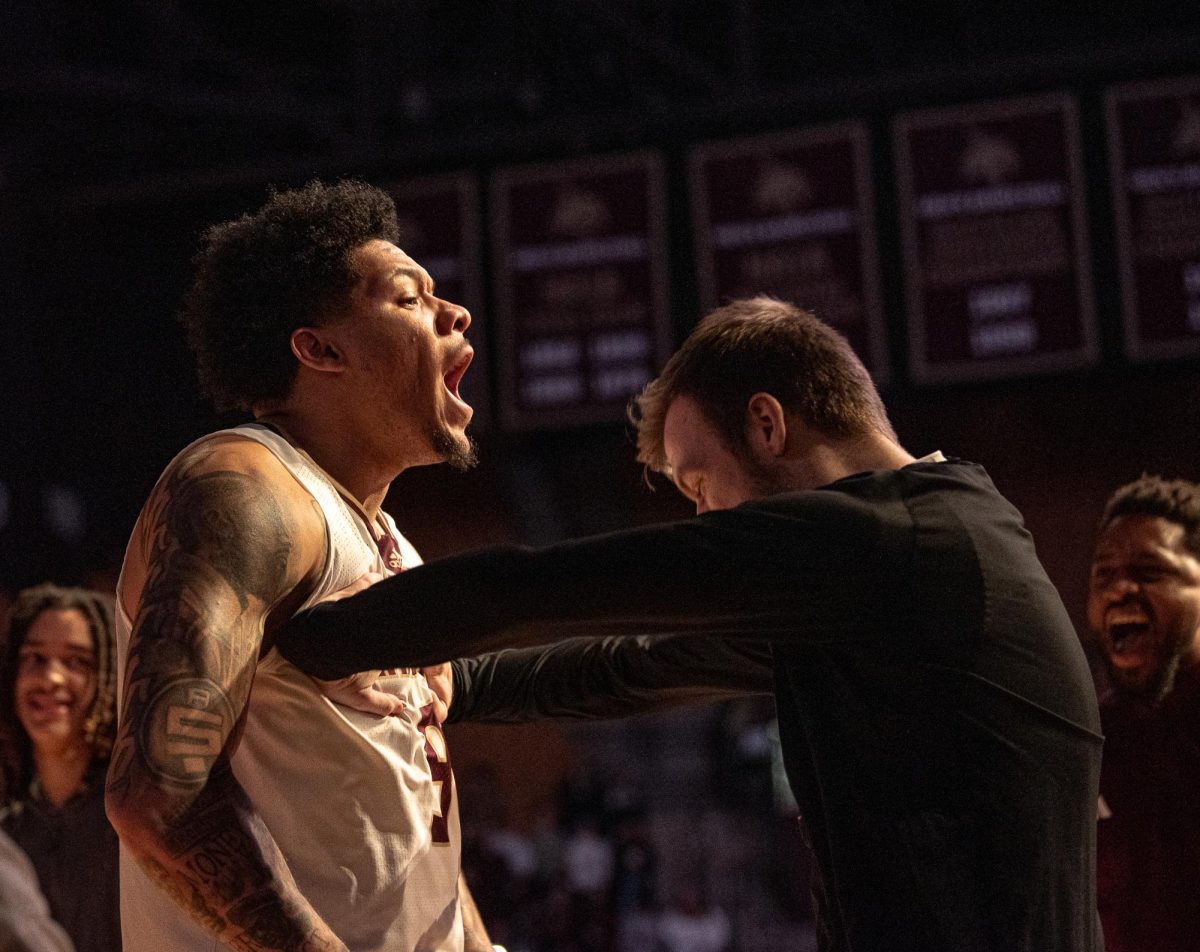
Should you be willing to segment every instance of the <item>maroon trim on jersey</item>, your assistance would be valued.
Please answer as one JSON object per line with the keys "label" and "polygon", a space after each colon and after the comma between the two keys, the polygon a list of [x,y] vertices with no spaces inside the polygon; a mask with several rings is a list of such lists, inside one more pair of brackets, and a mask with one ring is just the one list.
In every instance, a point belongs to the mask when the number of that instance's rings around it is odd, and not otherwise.
{"label": "maroon trim on jersey", "polygon": [[385,566],[390,573],[397,574],[405,569],[403,554],[397,541],[384,520],[382,514],[377,515],[375,520],[371,519],[357,500],[331,479],[332,483],[345,503],[364,523],[373,539]]}
{"label": "maroon trim on jersey", "polygon": [[375,538],[376,544],[385,565],[393,574],[398,573],[404,570],[403,555],[395,538],[389,532],[385,532]]}

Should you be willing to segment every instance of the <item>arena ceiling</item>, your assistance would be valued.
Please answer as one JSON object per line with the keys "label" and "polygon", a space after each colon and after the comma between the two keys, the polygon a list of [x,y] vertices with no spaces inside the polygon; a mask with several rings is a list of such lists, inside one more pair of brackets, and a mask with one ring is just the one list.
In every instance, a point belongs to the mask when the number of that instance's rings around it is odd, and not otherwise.
{"label": "arena ceiling", "polygon": [[98,200],[168,192],[181,187],[292,179],[330,170],[423,169],[635,144],[785,113],[803,115],[871,105],[887,87],[923,89],[931,99],[971,91],[972,76],[1031,75],[1099,63],[1121,70],[1148,59],[1167,64],[1195,62],[1200,15],[1187,4],[1137,3],[1119,5],[828,0],[304,0],[228,3],[195,0],[8,0],[0,9],[0,123],[0,181],[10,198]]}

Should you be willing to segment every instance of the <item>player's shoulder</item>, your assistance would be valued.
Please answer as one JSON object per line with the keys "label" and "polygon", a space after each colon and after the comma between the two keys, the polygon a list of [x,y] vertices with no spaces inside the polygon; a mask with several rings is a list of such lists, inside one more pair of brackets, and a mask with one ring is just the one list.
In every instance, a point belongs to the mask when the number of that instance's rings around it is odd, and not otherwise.
{"label": "player's shoulder", "polygon": [[294,477],[284,463],[267,445],[235,430],[217,432],[184,448],[169,464],[153,490],[143,513],[153,518],[155,510],[187,500],[189,506],[201,506],[232,520],[245,520],[248,528],[261,519],[279,520],[303,530],[323,533],[310,494]]}
{"label": "player's shoulder", "polygon": [[182,548],[204,553],[208,562],[237,566],[245,575],[269,573],[269,585],[293,585],[318,571],[324,560],[325,529],[312,499],[267,446],[233,432],[224,431],[187,446],[170,462],[142,508],[127,553],[121,599],[128,608],[137,604],[148,566],[165,551]]}
{"label": "player's shoulder", "polygon": [[252,477],[269,485],[287,476],[287,470],[279,456],[265,444],[235,429],[217,432],[194,442],[179,453],[168,466],[163,476],[195,476],[222,471],[240,473]]}

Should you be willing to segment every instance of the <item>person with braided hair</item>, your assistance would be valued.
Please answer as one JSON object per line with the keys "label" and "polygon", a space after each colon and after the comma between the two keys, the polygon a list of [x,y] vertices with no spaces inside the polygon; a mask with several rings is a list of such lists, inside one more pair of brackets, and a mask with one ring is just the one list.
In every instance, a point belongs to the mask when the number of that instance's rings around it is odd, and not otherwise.
{"label": "person with braided hair", "polygon": [[104,812],[104,780],[112,748],[115,725],[116,680],[112,598],[95,591],[45,584],[19,592],[10,616],[7,639],[0,660],[0,730],[3,736],[3,781],[0,826],[29,857],[54,919],[63,926],[78,952],[119,952],[121,947],[118,888],[118,840]]}

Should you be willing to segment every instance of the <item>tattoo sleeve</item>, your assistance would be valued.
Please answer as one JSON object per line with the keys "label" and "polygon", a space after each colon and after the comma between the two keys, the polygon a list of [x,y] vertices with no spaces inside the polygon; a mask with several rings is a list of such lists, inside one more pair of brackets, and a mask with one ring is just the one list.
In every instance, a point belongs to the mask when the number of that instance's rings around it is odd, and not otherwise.
{"label": "tattoo sleeve", "polygon": [[239,951],[344,949],[301,895],[274,841],[231,772],[229,758],[242,723],[268,611],[297,582],[290,567],[295,527],[269,488],[259,477],[232,471],[200,472],[184,465],[158,487],[144,514],[142,542],[148,568],[129,648],[121,718],[107,782],[107,809],[127,846],[150,876],[210,931]]}

